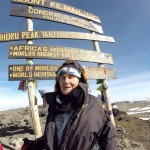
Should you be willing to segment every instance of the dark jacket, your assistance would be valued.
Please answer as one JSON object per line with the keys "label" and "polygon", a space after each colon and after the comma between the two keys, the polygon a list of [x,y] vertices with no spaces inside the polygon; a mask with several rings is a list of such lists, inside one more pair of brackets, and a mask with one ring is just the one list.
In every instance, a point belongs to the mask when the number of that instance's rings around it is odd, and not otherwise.
{"label": "dark jacket", "polygon": [[[56,135],[54,118],[55,116],[54,111],[55,101],[57,94],[54,92],[45,94],[45,97],[49,105],[49,113],[47,119],[44,136],[39,140],[36,145],[38,145],[35,150],[44,150],[44,148],[44,146],[46,150],[117,150],[116,132],[116,128],[112,125],[111,121],[106,117],[106,114],[103,108],[101,101],[99,100],[95,97],[89,94],[87,90],[83,84],[78,85],[84,90],[85,97],[84,102],[81,108],[80,109],[76,109],[75,112],[70,119],[70,120],[66,126],[63,133],[61,142],[59,147],[57,147],[56,141],[55,139]],[[43,147],[43,148],[40,148],[40,146]]]}

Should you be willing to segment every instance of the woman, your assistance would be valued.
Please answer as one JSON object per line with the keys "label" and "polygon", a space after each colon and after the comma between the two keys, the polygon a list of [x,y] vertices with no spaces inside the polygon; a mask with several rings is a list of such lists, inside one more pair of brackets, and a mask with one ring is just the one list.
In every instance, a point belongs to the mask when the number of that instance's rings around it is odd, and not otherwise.
{"label": "woman", "polygon": [[35,141],[30,141],[25,138],[25,144],[28,148],[26,149],[47,150],[117,150],[117,146],[116,130],[109,119],[107,117],[103,108],[101,101],[96,98],[88,93],[88,86],[83,67],[78,63],[74,61],[65,61],[56,73],[57,77],[56,76],[55,92],[47,93],[45,94],[45,98],[48,104],[49,104],[49,108],[44,135],[39,139]]}

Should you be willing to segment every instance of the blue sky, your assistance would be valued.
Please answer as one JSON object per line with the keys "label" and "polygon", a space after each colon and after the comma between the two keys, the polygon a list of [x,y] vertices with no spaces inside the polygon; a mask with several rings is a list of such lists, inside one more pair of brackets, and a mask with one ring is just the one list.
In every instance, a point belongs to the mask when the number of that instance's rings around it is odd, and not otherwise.
{"label": "blue sky", "polygon": [[[117,74],[117,79],[108,81],[108,86],[109,86],[111,102],[127,100],[132,100],[144,98],[150,98],[150,58],[149,60],[150,52],[150,7],[150,1],[146,0],[135,0],[137,1],[129,0],[112,0],[114,1],[106,0],[94,0],[90,1],[84,0],[56,0],[56,2],[59,2],[73,6],[78,8],[92,13],[100,17],[101,21],[101,25],[103,29],[104,35],[115,37],[114,38],[116,42],[114,43],[99,42],[101,52],[106,53],[112,54],[114,62],[114,65],[107,65],[108,69],[110,67],[116,68]],[[0,104],[1,102],[0,110],[18,107],[27,106],[29,105],[28,98],[28,92],[23,92],[18,90],[19,81],[8,81],[8,64],[25,64],[25,59],[20,60],[16,59],[8,59],[8,49],[10,44],[24,44],[26,41],[16,41],[14,42],[10,42],[0,43]],[[0,33],[9,32],[20,32],[26,30],[26,18],[14,17],[10,16],[11,7],[15,4],[11,4],[9,0],[0,0]],[[34,20],[34,30],[55,30],[70,31],[74,30],[88,33],[88,31],[67,25],[51,22],[39,20]],[[61,42],[57,40],[35,40],[33,44],[42,44],[64,46],[88,49],[93,49],[92,44],[86,41],[72,40],[61,40]],[[38,100],[38,104],[41,104],[42,101],[38,92],[39,89],[44,89],[47,91],[53,91],[54,81],[40,80],[42,81],[38,81],[38,90],[37,88],[36,93]],[[95,80],[90,80],[89,83],[92,94],[96,95],[100,93],[96,90],[98,86]],[[34,60],[34,63],[48,63],[46,64],[56,63],[56,61],[50,60]],[[62,61],[57,61],[57,63],[61,63]]]}

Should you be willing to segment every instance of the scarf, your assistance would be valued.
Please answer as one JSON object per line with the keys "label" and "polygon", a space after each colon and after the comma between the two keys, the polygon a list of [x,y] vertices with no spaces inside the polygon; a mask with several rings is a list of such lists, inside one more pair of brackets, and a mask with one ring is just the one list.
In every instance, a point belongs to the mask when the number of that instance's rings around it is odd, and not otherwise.
{"label": "scarf", "polygon": [[64,95],[62,92],[58,92],[58,95],[56,97],[56,109],[57,113],[62,113],[67,111],[71,111],[71,110],[80,108],[82,105],[84,101],[84,92],[81,87],[77,86],[79,87],[77,87],[71,91],[72,92],[68,95]]}

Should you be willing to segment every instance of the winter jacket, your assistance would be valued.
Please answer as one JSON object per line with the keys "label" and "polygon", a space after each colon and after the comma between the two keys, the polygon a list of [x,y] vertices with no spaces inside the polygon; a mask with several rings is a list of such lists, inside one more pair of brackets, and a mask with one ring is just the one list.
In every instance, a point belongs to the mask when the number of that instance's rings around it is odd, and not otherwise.
{"label": "winter jacket", "polygon": [[59,148],[56,143],[56,135],[55,118],[54,109],[57,93],[53,92],[45,94],[45,97],[49,106],[49,112],[47,118],[44,136],[34,145],[40,145],[36,147],[36,150],[90,150],[117,150],[117,146],[116,129],[112,124],[110,120],[107,117],[102,105],[101,101],[96,98],[95,96],[88,94],[87,90],[83,84],[78,85],[84,90],[85,98],[84,97],[84,102],[81,108],[75,110],[64,130]]}

